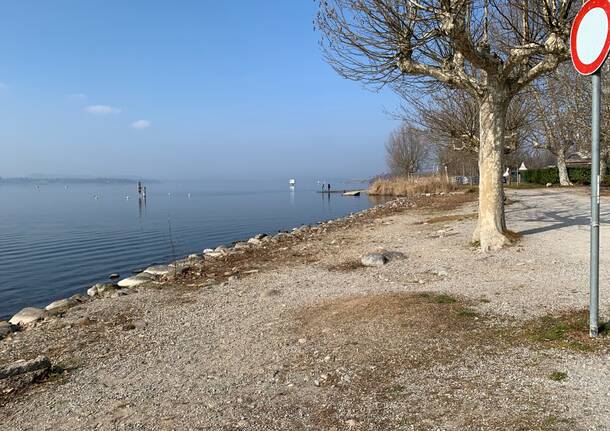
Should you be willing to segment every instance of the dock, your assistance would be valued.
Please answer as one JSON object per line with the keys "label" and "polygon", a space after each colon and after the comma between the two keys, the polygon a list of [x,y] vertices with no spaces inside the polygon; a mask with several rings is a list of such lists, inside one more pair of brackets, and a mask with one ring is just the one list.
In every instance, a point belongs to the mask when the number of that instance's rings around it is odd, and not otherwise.
{"label": "dock", "polygon": [[365,190],[333,190],[329,191],[317,191],[317,193],[324,194],[341,194],[345,196],[360,196],[360,194],[365,192]]}

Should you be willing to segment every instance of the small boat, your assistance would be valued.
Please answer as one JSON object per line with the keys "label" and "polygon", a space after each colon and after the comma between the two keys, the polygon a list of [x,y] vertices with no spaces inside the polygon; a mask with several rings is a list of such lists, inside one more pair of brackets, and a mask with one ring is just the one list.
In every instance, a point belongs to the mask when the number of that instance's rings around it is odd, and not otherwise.
{"label": "small boat", "polygon": [[295,187],[296,183],[295,179],[290,179],[289,182],[290,187],[293,188]]}

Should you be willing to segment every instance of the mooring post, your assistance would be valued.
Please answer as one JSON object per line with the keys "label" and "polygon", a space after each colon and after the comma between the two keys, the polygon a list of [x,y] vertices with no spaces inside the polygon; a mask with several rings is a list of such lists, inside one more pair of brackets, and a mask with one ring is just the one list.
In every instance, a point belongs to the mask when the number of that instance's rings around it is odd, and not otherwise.
{"label": "mooring post", "polygon": [[597,337],[599,325],[599,241],[600,189],[600,149],[599,145],[600,133],[601,72],[600,69],[592,75],[592,135],[591,158],[591,239],[590,243],[591,247],[590,255],[590,299],[589,328],[591,337]]}

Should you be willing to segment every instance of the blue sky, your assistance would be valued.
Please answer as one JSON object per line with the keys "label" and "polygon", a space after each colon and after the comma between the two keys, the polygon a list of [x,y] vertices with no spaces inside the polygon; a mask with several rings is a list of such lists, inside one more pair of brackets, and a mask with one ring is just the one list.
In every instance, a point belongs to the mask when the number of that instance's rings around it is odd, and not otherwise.
{"label": "blue sky", "polygon": [[389,132],[399,124],[385,112],[396,108],[400,101],[390,91],[370,92],[359,83],[343,80],[323,60],[313,26],[316,2],[309,0],[212,1],[76,0],[38,1],[7,0],[0,7],[0,176],[19,176],[33,173],[78,175],[131,176],[166,179],[295,177],[365,177],[385,170],[383,146]]}

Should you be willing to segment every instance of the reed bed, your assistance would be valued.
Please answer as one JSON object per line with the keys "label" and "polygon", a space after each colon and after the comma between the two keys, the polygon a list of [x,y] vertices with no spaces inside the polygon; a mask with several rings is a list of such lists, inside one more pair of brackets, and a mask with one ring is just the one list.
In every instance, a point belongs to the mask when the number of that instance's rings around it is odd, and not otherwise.
{"label": "reed bed", "polygon": [[368,195],[377,195],[403,197],[410,197],[428,193],[434,193],[449,192],[457,189],[457,186],[449,182],[442,176],[435,175],[433,176],[409,177],[395,177],[388,179],[379,179],[375,181],[369,186]]}

